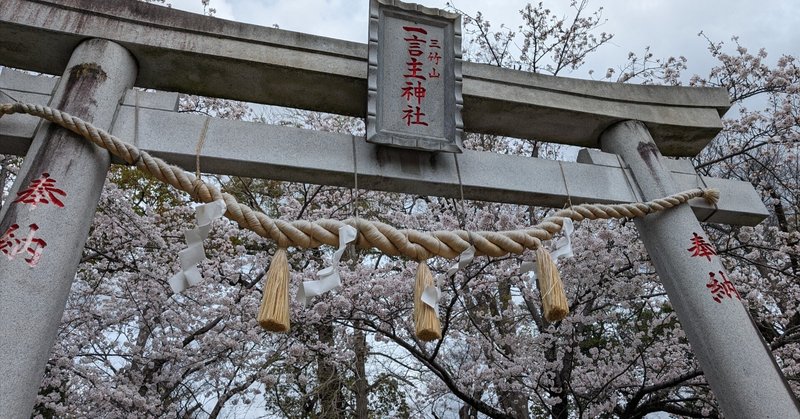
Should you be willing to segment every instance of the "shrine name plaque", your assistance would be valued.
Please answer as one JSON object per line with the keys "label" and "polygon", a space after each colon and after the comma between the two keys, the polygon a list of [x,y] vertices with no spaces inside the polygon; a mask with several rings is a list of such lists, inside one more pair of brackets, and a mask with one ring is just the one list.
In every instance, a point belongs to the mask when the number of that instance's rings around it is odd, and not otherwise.
{"label": "shrine name plaque", "polygon": [[398,147],[432,151],[461,152],[463,129],[462,117],[461,18],[458,14],[393,0],[370,0],[367,136],[368,142]]}

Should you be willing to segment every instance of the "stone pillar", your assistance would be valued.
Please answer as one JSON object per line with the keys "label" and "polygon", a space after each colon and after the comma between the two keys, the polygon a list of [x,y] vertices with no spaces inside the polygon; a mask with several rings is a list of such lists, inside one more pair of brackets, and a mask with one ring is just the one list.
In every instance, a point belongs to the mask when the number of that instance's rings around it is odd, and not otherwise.
{"label": "stone pillar", "polygon": [[[43,123],[38,129],[13,187],[0,213],[0,252],[0,344],[0,418],[30,418],[48,358],[55,340],[66,302],[93,218],[110,162],[110,154],[68,131],[53,124]],[[49,106],[79,117],[107,130],[111,127],[124,92],[133,86],[137,72],[137,65],[132,55],[120,45],[105,40],[91,39],[80,44],[74,51]]]}
{"label": "stone pillar", "polygon": [[[765,343],[745,308],[718,257],[702,244],[707,241],[704,232],[690,208],[685,205],[634,220],[637,228],[702,369],[726,418],[799,418],[800,414],[798,403]],[[620,155],[629,167],[633,177],[646,201],[677,192],[670,173],[662,164],[663,158],[645,125],[637,121],[625,121],[610,127],[601,136],[602,150]]]}

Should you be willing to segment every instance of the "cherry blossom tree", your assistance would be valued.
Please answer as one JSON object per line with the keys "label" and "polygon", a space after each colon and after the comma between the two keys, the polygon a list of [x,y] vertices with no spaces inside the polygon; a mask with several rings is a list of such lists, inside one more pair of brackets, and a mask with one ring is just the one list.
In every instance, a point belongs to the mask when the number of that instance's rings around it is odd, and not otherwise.
{"label": "cherry blossom tree", "polygon": [[[105,188],[39,394],[35,415],[43,417],[107,416],[112,417],[556,417],[641,417],[654,412],[693,417],[720,417],[719,410],[633,224],[627,220],[580,222],[573,237],[575,257],[559,264],[572,313],[562,321],[550,324],[542,316],[536,284],[518,268],[531,254],[495,258],[481,257],[443,283],[441,306],[443,340],[426,343],[416,339],[411,317],[415,263],[369,250],[349,252],[341,270],[343,287],[316,299],[307,307],[292,303],[290,333],[274,334],[262,332],[255,319],[263,290],[264,275],[277,246],[225,220],[216,221],[205,244],[207,258],[200,266],[205,281],[175,296],[165,280],[179,269],[178,252],[184,247],[182,230],[191,227],[194,209],[187,197],[125,167],[114,167]],[[707,77],[692,77],[690,85],[724,87],[735,105],[716,140],[692,161],[701,173],[753,182],[772,214],[758,227],[706,226],[710,239],[796,394],[800,389],[800,313],[800,266],[799,192],[800,72],[793,56],[781,56],[773,63],[763,49],[753,54],[735,38],[730,45],[705,39],[718,64]],[[448,199],[224,176],[207,176],[242,202],[284,220],[360,217],[387,222],[399,228],[501,230],[533,225],[552,209]],[[603,16],[583,2],[573,2],[573,16],[560,18],[539,4],[522,9],[524,24],[516,31],[494,32],[484,16],[466,17],[466,32],[473,34],[470,58],[496,65],[559,75],[577,68],[612,36],[596,32]],[[687,63],[681,58],[654,59],[648,49],[642,57],[632,54],[619,72],[607,72],[608,80],[677,84]],[[560,148],[546,143],[470,134],[464,146],[475,150],[549,158],[560,157]],[[291,110],[275,122],[309,128],[363,134],[362,120]],[[332,248],[302,250],[290,248],[291,295],[330,260]],[[181,109],[217,117],[258,119],[244,104],[210,98],[185,97]],[[435,274],[442,274],[453,261],[435,258],[428,261]]]}

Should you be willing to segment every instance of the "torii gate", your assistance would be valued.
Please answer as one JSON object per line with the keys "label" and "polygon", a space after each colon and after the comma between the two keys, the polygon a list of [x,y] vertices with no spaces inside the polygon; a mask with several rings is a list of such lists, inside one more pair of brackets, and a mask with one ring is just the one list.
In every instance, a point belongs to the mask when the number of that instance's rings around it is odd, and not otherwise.
{"label": "torii gate", "polygon": [[[6,70],[0,76],[0,87],[22,102],[47,104],[83,118],[122,138],[134,139],[138,147],[190,170],[195,167],[195,147],[203,130],[206,139],[199,156],[206,172],[351,187],[355,153],[361,188],[454,197],[459,186],[453,161],[427,153],[381,147],[347,135],[177,114],[177,93],[132,93],[135,86],[363,117],[367,115],[367,45],[211,18],[135,1],[117,0],[5,0],[0,15],[0,65],[63,76],[58,80]],[[537,139],[603,150],[582,149],[575,164],[465,150],[459,157],[464,197],[471,199],[559,207],[567,202],[621,203],[648,200],[693,187],[715,187],[722,193],[717,207],[698,202],[635,221],[694,351],[726,417],[800,418],[798,403],[740,300],[732,298],[718,304],[706,289],[709,272],[725,273],[718,259],[690,258],[686,250],[694,233],[703,233],[698,221],[755,226],[769,214],[750,183],[698,176],[688,161],[665,158],[696,155],[721,129],[720,117],[730,106],[724,89],[626,85],[546,76],[463,62],[463,119],[465,131]],[[109,155],[66,131],[25,115],[0,118],[0,152],[27,156],[10,194],[11,198],[35,181],[57,180],[57,187],[68,188],[61,207],[21,211],[10,202],[0,212],[0,231],[17,225],[18,236],[47,238],[39,253],[0,262],[0,417],[27,417],[31,412],[109,164]]]}

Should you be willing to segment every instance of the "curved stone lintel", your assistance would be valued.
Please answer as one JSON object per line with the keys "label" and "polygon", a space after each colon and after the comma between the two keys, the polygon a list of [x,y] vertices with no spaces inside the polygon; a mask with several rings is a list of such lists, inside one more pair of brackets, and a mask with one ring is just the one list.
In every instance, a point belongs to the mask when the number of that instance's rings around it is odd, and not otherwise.
{"label": "curved stone lintel", "polygon": [[[366,115],[367,81],[367,46],[363,44],[213,18],[146,3],[120,0],[7,0],[0,10],[0,65],[54,74],[61,74],[74,47],[85,37],[102,37],[122,44],[137,58],[140,69],[136,86],[362,117]],[[465,62],[463,68],[464,123],[466,131],[495,134],[596,148],[599,134],[616,122],[632,119],[644,121],[663,154],[673,156],[694,156],[721,130],[720,116],[729,108],[729,98],[723,89],[633,85],[548,76]],[[33,54],[29,51],[48,51],[48,54]]]}

